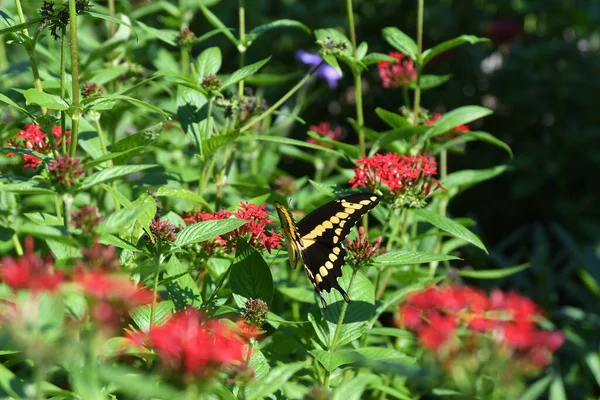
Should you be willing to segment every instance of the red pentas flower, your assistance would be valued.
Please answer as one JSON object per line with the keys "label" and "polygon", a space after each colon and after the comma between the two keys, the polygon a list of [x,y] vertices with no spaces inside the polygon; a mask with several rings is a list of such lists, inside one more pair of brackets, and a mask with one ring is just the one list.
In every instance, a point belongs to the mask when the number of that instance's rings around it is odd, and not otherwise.
{"label": "red pentas flower", "polygon": [[151,290],[142,286],[138,286],[125,275],[115,274],[110,274],[103,271],[77,271],[73,277],[73,282],[80,286],[83,292],[91,298],[100,301],[122,306],[127,309],[151,303],[153,299],[153,294]]}
{"label": "red pentas flower", "polygon": [[394,63],[389,61],[382,61],[377,64],[381,80],[384,88],[408,87],[416,78],[417,72],[413,60],[407,56],[399,52],[390,52],[389,55],[398,61]]}
{"label": "red pentas flower", "polygon": [[[330,139],[335,141],[339,141],[342,137],[342,130],[340,127],[332,128],[329,122],[321,122],[317,125],[310,125],[309,130],[320,134]],[[307,140],[308,143],[317,144],[326,147],[332,148],[332,145],[315,138],[309,137]]]}
{"label": "red pentas flower", "polygon": [[84,173],[83,165],[81,165],[81,159],[75,158],[71,158],[67,155],[63,156],[58,156],[56,160],[52,161],[48,166],[50,173],[51,180],[56,184],[59,190],[66,190],[78,183],[79,179]]}
{"label": "red pentas flower", "polygon": [[177,238],[176,228],[174,224],[167,220],[162,220],[156,219],[151,222],[149,227],[151,232],[155,239],[159,239],[165,243],[170,243],[174,242]]}
{"label": "red pentas flower", "polygon": [[205,213],[201,212],[189,214],[183,216],[184,221],[188,223],[193,223],[211,220],[225,219],[234,216],[239,219],[247,221],[246,224],[224,235],[215,237],[212,242],[205,245],[205,249],[211,254],[221,246],[229,250],[233,249],[238,238],[242,238],[257,249],[267,249],[268,252],[281,246],[281,234],[277,233],[272,228],[269,232],[266,227],[274,221],[268,218],[271,213],[265,210],[266,202],[260,206],[250,203],[241,202],[239,206],[238,211],[234,214],[224,210],[218,211],[214,213]]}
{"label": "red pentas flower", "polygon": [[74,210],[71,215],[72,217],[72,223],[74,227],[80,229],[85,234],[89,234],[94,232],[98,227],[99,223],[103,221],[104,217],[99,214],[97,207],[88,205],[84,205],[78,210]]}
{"label": "red pentas flower", "polygon": [[369,262],[377,254],[377,250],[382,240],[382,236],[378,236],[373,244],[370,243],[368,236],[365,232],[364,228],[362,226],[358,228],[359,235],[351,243],[348,237],[346,237],[346,247],[352,258],[350,261],[356,266],[360,266]]}
{"label": "red pentas flower", "polygon": [[358,167],[354,169],[354,178],[349,181],[353,188],[361,186],[373,191],[378,189],[388,191],[395,199],[396,206],[423,207],[425,198],[435,190],[443,187],[433,176],[437,171],[437,163],[434,159],[424,155],[411,156],[399,155],[395,153],[377,154],[370,157],[363,156],[357,163]]}
{"label": "red pentas flower", "polygon": [[237,364],[243,361],[243,355],[246,339],[234,329],[217,320],[210,320],[193,308],[189,308],[183,311],[175,313],[165,324],[151,327],[147,334],[132,334],[133,341],[138,343],[143,342],[156,350],[164,366],[169,369],[183,372],[189,378],[195,377],[206,378],[212,376],[220,367]]}
{"label": "red pentas flower", "polygon": [[13,289],[28,289],[35,292],[44,291],[54,292],[64,280],[64,273],[61,271],[56,271],[52,263],[44,260],[33,252],[34,243],[33,238],[27,237],[25,244],[25,252],[23,256],[16,258],[6,256],[0,262],[0,275],[2,279],[7,285]]}
{"label": "red pentas flower", "polygon": [[[42,131],[40,126],[36,124],[26,124],[24,130],[20,130],[15,138],[9,140],[8,145],[14,147],[21,148],[37,152],[42,154],[49,155],[51,152],[50,138],[44,133]],[[27,155],[23,155],[25,161],[24,166],[27,167],[36,168],[41,161],[38,157]],[[58,148],[61,144],[63,139],[60,126],[54,126],[52,129],[53,138]],[[65,133],[67,143],[69,143],[71,131],[66,130]],[[7,153],[8,157],[14,155],[14,153]]]}
{"label": "red pentas flower", "polygon": [[[541,319],[541,313],[536,305],[530,300],[514,292],[503,292],[495,289],[489,297],[481,290],[469,287],[444,286],[438,287],[433,286],[408,295],[406,302],[400,306],[396,320],[396,324],[411,330],[417,334],[420,343],[424,348],[434,351],[445,349],[440,355],[460,358],[459,355],[467,353],[485,345],[484,338],[490,341],[497,349],[498,354],[508,355],[520,363],[538,368],[545,366],[550,362],[553,353],[562,345],[564,338],[563,332],[550,332],[538,328],[537,321]],[[461,347],[460,341],[456,340],[456,332],[459,326],[468,334],[473,335],[476,346],[471,348]]]}

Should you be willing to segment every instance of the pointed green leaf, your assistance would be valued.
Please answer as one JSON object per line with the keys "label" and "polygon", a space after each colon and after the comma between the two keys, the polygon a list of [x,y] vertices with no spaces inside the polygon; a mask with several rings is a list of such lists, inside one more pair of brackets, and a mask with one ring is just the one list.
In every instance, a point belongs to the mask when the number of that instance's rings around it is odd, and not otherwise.
{"label": "pointed green leaf", "polygon": [[374,110],[379,117],[379,118],[389,125],[392,128],[401,128],[413,126],[405,117],[393,112],[384,109],[379,107]]}
{"label": "pointed green leaf", "polygon": [[385,27],[382,32],[384,39],[393,47],[409,57],[416,62],[418,51],[417,45],[414,40],[404,33],[397,28],[393,27]]}
{"label": "pointed green leaf", "polygon": [[488,253],[488,252],[485,246],[478,237],[462,225],[449,218],[440,215],[431,211],[423,209],[409,209],[410,212],[416,215],[440,229],[456,237],[463,239]]}
{"label": "pointed green leaf", "polygon": [[[129,314],[140,330],[146,332],[150,329],[151,323],[150,319],[151,313],[151,304],[139,306],[131,310]],[[156,305],[153,324],[161,325],[169,319],[175,309],[173,302],[171,300],[158,302]]]}
{"label": "pointed green leaf", "polygon": [[173,302],[175,309],[180,310],[184,309],[189,306],[199,308],[202,303],[201,295],[197,284],[186,267],[173,255],[172,255],[166,265],[166,275],[164,285],[169,295],[169,297]]}
{"label": "pointed green leaf", "polygon": [[465,132],[461,132],[461,135],[473,138],[477,140],[489,143],[503,149],[508,153],[511,158],[513,157],[512,149],[504,142],[498,139],[489,133],[480,131],[467,131]]}
{"label": "pointed green leaf", "polygon": [[217,236],[227,233],[247,223],[246,221],[235,218],[228,218],[228,219],[205,221],[196,223],[188,226],[181,231],[178,235],[175,244],[178,247],[213,239]]}
{"label": "pointed green leaf", "polygon": [[222,63],[222,56],[221,51],[219,47],[211,47],[206,49],[199,55],[197,60],[196,65],[198,76],[201,82],[207,75],[216,75],[219,71],[221,67]]}
{"label": "pointed green leaf", "polygon": [[271,272],[267,264],[259,252],[239,238],[236,244],[236,256],[231,270],[230,279],[230,284],[234,299],[240,308],[245,307],[245,304],[248,299],[262,299],[267,305],[271,304],[273,296],[273,280]]}
{"label": "pointed green leaf", "polygon": [[[452,77],[451,73],[446,75],[422,75],[419,82],[419,85],[422,90],[432,89],[441,85],[448,81]],[[411,83],[410,88],[415,89],[417,84],[416,80]]]}
{"label": "pointed green leaf", "polygon": [[290,27],[294,28],[298,28],[304,31],[309,34],[311,33],[311,29],[299,21],[288,19],[279,19],[260,26],[256,27],[246,34],[245,40],[246,46],[250,46],[260,35],[268,31],[279,28],[286,28]]}
{"label": "pointed green leaf", "polygon": [[202,205],[207,209],[210,210],[211,208],[204,198],[199,195],[198,194],[187,189],[179,188],[168,186],[161,186],[155,193],[156,196],[161,197],[172,197],[186,200],[198,203]]}
{"label": "pointed green leaf", "polygon": [[220,19],[205,6],[202,4],[199,5],[204,15],[209,22],[213,27],[218,29],[223,32],[223,33],[236,47],[240,44],[237,39]]}
{"label": "pointed green leaf", "polygon": [[340,366],[345,364],[349,364],[353,362],[353,359],[347,357],[344,351],[332,351],[326,350],[315,349],[308,351],[312,356],[316,358],[327,371],[332,372]]}
{"label": "pointed green leaf", "polygon": [[282,144],[287,144],[296,146],[301,147],[305,147],[330,153],[334,154],[341,157],[345,156],[344,154],[336,150],[331,149],[326,147],[313,144],[298,140],[285,137],[267,136],[259,135],[245,134],[238,137],[237,141],[267,141]]}
{"label": "pointed green leaf", "polygon": [[109,182],[125,176],[151,168],[155,167],[157,165],[148,165],[143,164],[139,165],[135,165],[113,166],[97,172],[88,177],[84,180],[79,188],[80,191],[85,190],[101,183]]}
{"label": "pointed green leaf", "polygon": [[426,263],[460,259],[460,258],[451,255],[420,252],[398,251],[392,251],[394,252],[389,252],[376,257],[373,261],[373,266],[386,268],[387,267]]}
{"label": "pointed green leaf", "polygon": [[361,60],[365,66],[366,66],[384,61],[393,62],[391,63],[396,63],[397,61],[396,59],[386,54],[380,53],[371,53],[362,58]]}
{"label": "pointed green leaf", "polygon": [[67,102],[58,96],[53,95],[42,92],[36,89],[27,89],[23,94],[26,100],[26,105],[38,105],[42,107],[48,108],[46,109],[63,111],[67,110],[69,106]]}
{"label": "pointed green leaf", "polygon": [[526,263],[521,265],[507,268],[503,268],[492,270],[460,270],[459,275],[467,278],[480,279],[498,279],[506,277],[511,275],[516,274],[530,267],[531,267],[531,263]]}
{"label": "pointed green leaf", "polygon": [[473,121],[486,116],[492,114],[492,110],[478,106],[463,106],[445,114],[431,126],[429,130],[424,135],[420,137],[419,142],[422,143],[432,138],[449,132],[460,125],[469,123]]}
{"label": "pointed green leaf", "polygon": [[487,42],[490,40],[486,38],[481,38],[471,35],[462,35],[458,37],[441,43],[432,48],[427,50],[423,52],[423,65],[427,64],[431,60],[441,53],[466,43],[473,44]]}
{"label": "pointed green leaf", "polygon": [[463,170],[451,173],[441,180],[441,184],[446,188],[450,196],[451,197],[479,183],[493,178],[503,173],[508,169],[506,165],[500,165],[489,169],[477,170]]}
{"label": "pointed green leaf", "polygon": [[255,63],[246,66],[234,72],[224,81],[223,80],[222,89],[224,89],[235,84],[240,81],[255,73],[271,59],[270,55],[269,57]]}
{"label": "pointed green leaf", "polygon": [[263,399],[268,397],[279,390],[285,382],[286,382],[297,372],[305,366],[305,364],[297,362],[298,363],[291,363],[280,365],[272,369],[268,375],[264,378],[256,381],[249,386],[246,396],[247,400]]}

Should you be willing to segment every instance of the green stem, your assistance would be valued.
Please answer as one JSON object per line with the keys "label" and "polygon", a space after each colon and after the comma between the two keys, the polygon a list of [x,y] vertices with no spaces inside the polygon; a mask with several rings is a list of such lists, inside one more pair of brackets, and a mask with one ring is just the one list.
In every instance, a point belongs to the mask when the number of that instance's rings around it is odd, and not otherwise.
{"label": "green stem", "polygon": [[357,48],[356,37],[353,8],[352,0],[346,0],[347,15],[351,40],[353,56],[356,57],[356,50]]}
{"label": "green stem", "polygon": [[[239,33],[240,31],[239,40],[240,44],[238,47],[240,54],[240,63],[239,67],[241,68],[244,67],[245,61],[245,53],[246,49],[245,44],[245,0],[239,0]],[[241,97],[244,95],[244,81],[243,79],[238,82],[238,96]]]}
{"label": "green stem", "polygon": [[64,226],[68,235],[70,230],[71,208],[73,201],[73,197],[69,194],[66,193],[62,195],[63,220]]}
{"label": "green stem", "polygon": [[9,66],[8,60],[6,52],[6,46],[4,40],[0,40],[0,71],[6,70]]}
{"label": "green stem", "polygon": [[[36,60],[35,53],[35,46],[25,45],[28,54],[35,86],[37,90],[43,92],[43,87],[39,73]],[[15,3],[20,23],[26,23],[24,16],[22,6],[20,0],[15,0]],[[21,32],[25,37],[29,39],[30,37],[27,29],[23,28]],[[39,106],[43,115],[47,115],[47,108],[43,106]]]}
{"label": "green stem", "polygon": [[408,108],[410,108],[410,103],[409,92],[408,87],[403,87],[402,91],[403,93],[403,97],[404,105]]}
{"label": "green stem", "polygon": [[[57,194],[55,197],[55,206],[57,217],[59,221],[59,223],[63,223],[64,226],[65,220],[63,220],[62,210],[61,197]],[[69,227],[65,226],[65,230],[66,229]]]}
{"label": "green stem", "polygon": [[305,84],[324,63],[326,61],[323,61],[316,66],[301,80],[280,99],[275,103],[267,110],[263,113],[257,117],[253,118],[240,128],[240,133],[246,131],[256,124],[269,116],[283,104],[287,100]]}
{"label": "green stem", "polygon": [[[382,238],[385,238],[385,233],[393,215],[396,209],[394,208],[390,208],[390,209],[387,216],[383,226],[381,230],[381,234]],[[377,294],[377,289],[381,280],[381,275],[383,271],[382,269],[379,269],[377,273],[376,277],[375,286],[374,284],[375,297]],[[389,242],[390,240],[391,239],[386,240]]]}
{"label": "green stem", "polygon": [[189,54],[190,49],[188,45],[183,45],[180,50],[181,64],[181,68],[183,75],[188,75],[189,71],[190,61],[190,52]]}
{"label": "green stem", "polygon": [[[103,156],[108,154],[108,152],[102,128],[99,122],[99,114],[98,117],[94,117],[93,119],[94,123],[100,143],[101,148]],[[108,160],[107,162],[107,166],[112,166],[112,160]]]}
{"label": "green stem", "polygon": [[17,256],[21,256],[24,254],[23,249],[21,245],[17,234],[15,233],[12,237],[13,245],[14,245]]}
{"label": "green stem", "polygon": [[[382,281],[382,283],[377,292],[376,296],[376,300],[381,299],[390,280],[393,273],[393,268],[388,268],[385,276]],[[408,216],[409,214],[407,209],[403,209],[404,217],[402,229],[400,236],[400,241],[403,239],[407,229],[408,223]],[[388,251],[390,249],[386,247],[389,247],[390,241],[388,241],[388,246],[385,247]]]}
{"label": "green stem", "polygon": [[72,115],[70,156],[74,157],[76,154],[78,138],[80,117],[81,117],[80,102],[79,75],[78,60],[77,37],[77,25],[76,0],[69,0],[69,15],[71,62],[72,79],[73,113]]}
{"label": "green stem", "polygon": [[204,304],[209,304],[213,301],[221,287],[222,287],[226,279],[231,271],[233,266],[233,262],[232,262],[226,271],[221,277],[221,278],[218,282],[213,292],[209,298]]}
{"label": "green stem", "polygon": [[[349,303],[343,302],[333,338],[331,344],[331,349],[335,349],[337,347],[337,343],[340,333],[341,329]],[[347,292],[350,293],[350,292],[358,270],[353,268],[353,272],[350,281],[348,285]]]}
{"label": "green stem", "polygon": [[154,326],[157,301],[158,286],[160,271],[160,267],[164,258],[163,254],[159,256],[157,260],[157,265],[153,287],[153,296],[151,305],[150,316],[150,327]]}
{"label": "green stem", "polygon": [[[66,29],[64,26],[61,30],[61,45],[60,68],[60,95],[61,99],[66,100],[66,69],[67,47],[67,40]],[[61,152],[63,155],[67,154],[66,135],[66,113],[64,110],[60,112],[61,128]]]}
{"label": "green stem", "polygon": [[[115,1],[113,0],[108,0],[108,4],[109,16],[110,16],[114,18],[115,16]],[[109,38],[112,38],[115,34],[116,29],[116,25],[114,21],[109,21]]]}
{"label": "green stem", "polygon": [[417,77],[414,101],[413,116],[415,125],[419,119],[420,109],[420,103],[421,91],[420,86],[422,67],[422,62],[421,57],[422,53],[423,29],[423,20],[424,4],[424,0],[418,0],[418,7],[417,30],[417,47],[418,45],[416,66],[417,72]]}
{"label": "green stem", "polygon": [[324,389],[325,388],[329,389],[330,381],[330,375],[331,375],[330,371],[326,369],[325,372],[323,382]]}

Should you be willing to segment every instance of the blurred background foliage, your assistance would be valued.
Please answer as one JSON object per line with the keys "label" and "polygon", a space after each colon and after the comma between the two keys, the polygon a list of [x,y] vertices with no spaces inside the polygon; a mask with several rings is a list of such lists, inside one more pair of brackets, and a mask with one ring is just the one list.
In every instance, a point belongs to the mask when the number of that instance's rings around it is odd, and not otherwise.
{"label": "blurred background foliage", "polygon": [[[594,175],[600,170],[599,92],[600,86],[600,2],[593,0],[441,0],[425,2],[424,49],[465,33],[489,37],[491,41],[483,45],[459,47],[427,66],[426,73],[452,74],[452,79],[444,85],[423,93],[422,104],[433,112],[445,112],[462,105],[483,105],[495,111],[493,115],[471,125],[471,129],[489,132],[510,145],[515,157],[511,160],[503,150],[482,142],[470,142],[465,154],[450,154],[449,172],[465,169],[482,169],[505,163],[511,167],[505,174],[465,191],[449,208],[451,215],[474,218],[479,235],[491,251],[491,258],[473,249],[466,259],[467,267],[487,269],[531,262],[533,268],[504,280],[500,285],[524,293],[548,310],[551,318],[561,324],[570,340],[562,351],[564,375],[583,374],[580,383],[600,380],[600,364],[588,357],[586,348],[598,352],[600,285],[600,218],[598,178]],[[306,68],[297,61],[295,54],[297,50],[317,51],[313,36],[293,30],[272,30],[258,39],[246,54],[246,64],[273,56],[263,72],[280,74],[286,83],[266,87],[263,94],[270,104],[291,87]],[[345,3],[341,1],[251,0],[246,10],[247,29],[278,19],[288,18],[301,21],[313,29],[333,27],[346,31]],[[358,41],[366,41],[372,51],[387,52],[392,50],[381,37],[381,28],[394,25],[414,38],[417,2],[413,0],[354,0]],[[336,91],[320,84],[310,106],[300,114],[307,124],[329,121],[344,128],[347,142],[356,143],[356,137],[343,115],[353,115],[352,74],[346,74]],[[375,67],[364,75],[366,126],[379,131],[385,127],[374,111],[375,106],[397,111],[402,102],[402,92],[382,88]],[[9,87],[29,85],[31,79],[26,57],[9,51],[9,60],[0,60],[3,93]],[[127,1],[117,1],[117,11],[132,16],[150,26],[166,26],[178,32],[181,28],[168,13],[140,15],[139,10],[157,1]],[[161,50],[166,45],[156,40],[135,43],[135,63],[153,71],[168,61]],[[209,46],[219,46],[223,54],[223,72],[230,72],[239,67],[239,53],[224,36],[216,36],[194,48],[194,56]],[[238,26],[238,1],[203,1],[228,26]],[[198,37],[213,28],[197,8],[190,16],[189,27]],[[26,15],[36,15],[41,1],[24,2]],[[307,127],[297,123],[291,136],[305,140]],[[594,393],[598,390],[583,383],[581,389],[569,387],[570,393]],[[83,36],[81,46],[93,47],[101,44]],[[199,1],[180,0],[196,8]]]}

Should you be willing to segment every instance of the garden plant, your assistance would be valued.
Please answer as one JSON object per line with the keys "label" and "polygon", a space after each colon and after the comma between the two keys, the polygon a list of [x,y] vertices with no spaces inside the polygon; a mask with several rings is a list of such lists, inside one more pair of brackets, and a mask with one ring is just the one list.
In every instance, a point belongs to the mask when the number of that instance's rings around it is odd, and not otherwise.
{"label": "garden plant", "polygon": [[[452,75],[431,73],[432,66],[461,47],[489,46],[484,36],[462,35],[423,46],[425,0],[414,0],[416,32],[397,26],[377,26],[377,43],[367,43],[356,33],[362,17],[350,0],[339,2],[340,15],[328,26],[313,26],[310,20],[275,19],[254,25],[249,18],[254,1],[235,1],[235,14],[220,15],[214,7],[217,1],[40,1],[8,0],[0,3],[0,254],[0,394],[5,399],[407,399],[428,398],[505,399],[570,398],[555,355],[568,339],[544,309],[522,292],[493,286],[497,280],[518,276],[531,264],[482,269],[474,263],[489,256],[473,218],[449,213],[450,204],[465,190],[507,172],[505,163],[488,168],[450,169],[449,155],[468,153],[474,142],[497,148],[509,164],[513,150],[494,133],[477,129],[494,111],[479,104],[430,109],[430,91],[450,83]],[[265,44],[283,33],[310,45],[293,49],[294,62],[279,63],[281,53]],[[372,87],[381,87],[386,106],[364,99]],[[344,102],[323,107],[320,97],[337,91]],[[288,249],[301,249],[295,269]],[[600,377],[597,353],[589,368]],[[301,233],[309,221],[315,223],[310,234]],[[323,259],[323,267],[310,264],[311,259]],[[475,249],[480,256],[464,260]]]}

